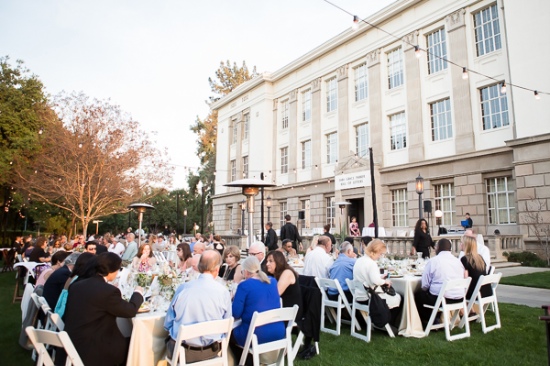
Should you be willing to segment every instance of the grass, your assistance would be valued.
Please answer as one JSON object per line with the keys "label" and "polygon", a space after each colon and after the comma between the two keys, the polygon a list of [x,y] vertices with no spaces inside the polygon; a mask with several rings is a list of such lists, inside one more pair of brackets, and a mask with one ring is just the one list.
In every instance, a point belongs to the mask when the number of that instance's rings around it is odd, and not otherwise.
{"label": "grass", "polygon": [[537,288],[550,289],[550,271],[546,271],[542,272],[537,272],[507,277],[502,277],[500,281],[501,284],[512,285]]}
{"label": "grass", "polygon": [[[479,323],[471,323],[471,337],[451,342],[446,341],[443,331],[433,332],[426,338],[419,339],[399,337],[391,339],[384,333],[373,330],[371,342],[367,343],[349,336],[349,326],[343,324],[340,336],[333,336],[325,333],[321,333],[320,354],[307,361],[298,360],[294,363],[299,366],[336,365],[356,366],[377,365],[500,365],[547,365],[546,335],[543,321],[538,321],[538,316],[542,315],[541,309],[509,304],[500,304],[502,328],[483,334]],[[5,366],[32,366],[31,353],[20,347],[18,341],[21,324],[21,316],[20,303],[12,304],[14,285],[14,272],[0,273],[0,330],[1,364]],[[491,312],[488,316],[488,324],[492,324],[494,319]]]}

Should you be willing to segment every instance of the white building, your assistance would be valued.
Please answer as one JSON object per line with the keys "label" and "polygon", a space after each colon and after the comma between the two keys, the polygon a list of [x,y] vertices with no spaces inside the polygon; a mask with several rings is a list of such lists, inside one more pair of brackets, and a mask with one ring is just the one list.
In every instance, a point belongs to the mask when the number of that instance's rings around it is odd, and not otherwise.
{"label": "white building", "polygon": [[[550,72],[545,62],[550,58],[549,24],[550,0],[481,0],[400,0],[368,18],[355,32],[351,28],[275,72],[263,75],[242,85],[213,105],[219,114],[216,177],[213,218],[216,231],[223,234],[236,233],[241,224],[241,190],[223,186],[228,182],[245,177],[260,177],[261,172],[278,187],[265,191],[273,200],[271,218],[278,229],[286,212],[296,221],[299,211],[304,211],[306,229],[320,228],[329,221],[337,232],[354,215],[362,227],[373,222],[369,150],[372,146],[379,224],[395,236],[412,230],[419,216],[419,197],[415,190],[415,178],[420,174],[424,179],[423,200],[431,202],[433,209],[444,211],[442,226],[457,229],[468,211],[480,233],[492,234],[496,228],[503,234],[528,234],[527,226],[523,224],[527,205],[542,202],[550,206],[550,94]],[[351,202],[342,215],[333,202]],[[260,229],[260,202],[257,198],[255,228]],[[505,93],[500,91],[505,81],[507,86]],[[542,215],[550,215],[547,207]]]}

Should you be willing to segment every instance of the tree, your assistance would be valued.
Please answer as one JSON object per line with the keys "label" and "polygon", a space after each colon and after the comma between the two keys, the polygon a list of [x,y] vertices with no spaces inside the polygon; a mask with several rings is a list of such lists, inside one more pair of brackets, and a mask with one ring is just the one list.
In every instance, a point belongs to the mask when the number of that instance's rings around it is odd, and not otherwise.
{"label": "tree", "polygon": [[[198,137],[197,155],[199,156],[202,167],[198,173],[198,177],[193,175],[188,178],[188,183],[190,192],[197,192],[197,194],[201,194],[197,188],[199,180],[205,189],[205,207],[201,207],[206,213],[206,223],[210,222],[209,218],[212,211],[212,203],[210,199],[215,193],[215,177],[216,155],[217,132],[218,120],[217,111],[211,110],[206,118],[202,120],[198,117],[195,122],[190,128]],[[210,78],[208,79],[213,95],[209,97],[209,105],[224,96],[228,94],[241,84],[258,76],[255,66],[251,73],[243,60],[241,68],[234,61],[233,65],[229,60],[221,63],[219,69],[215,71],[215,79]]]}
{"label": "tree", "polygon": [[54,105],[58,118],[46,126],[40,140],[40,152],[32,159],[18,159],[16,169],[19,188],[27,192],[34,201],[42,201],[68,212],[82,224],[84,234],[86,234],[88,225],[94,219],[111,214],[127,212],[127,205],[138,198],[142,198],[144,192],[156,192],[148,187],[166,182],[167,176],[159,177],[157,170],[165,164],[160,160],[164,155],[149,142],[148,135],[139,129],[139,124],[117,106],[79,94],[74,93],[69,95],[61,94],[56,99]]}
{"label": "tree", "polygon": [[547,262],[547,266],[550,266],[550,247],[549,243],[550,229],[550,211],[548,211],[547,203],[545,199],[535,199],[533,196],[527,202],[526,200],[525,210],[522,214],[524,223],[527,224],[529,237],[535,237],[539,246],[543,249]]}

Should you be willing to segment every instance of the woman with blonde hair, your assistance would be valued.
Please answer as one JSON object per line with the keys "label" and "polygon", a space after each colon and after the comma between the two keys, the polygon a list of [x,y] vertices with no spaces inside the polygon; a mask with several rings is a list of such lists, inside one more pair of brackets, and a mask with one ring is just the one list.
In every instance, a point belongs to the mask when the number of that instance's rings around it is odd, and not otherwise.
{"label": "woman with blonde hair", "polygon": [[[459,259],[465,268],[465,277],[472,277],[466,296],[467,299],[470,299],[480,277],[481,276],[486,274],[486,264],[483,258],[478,254],[477,247],[477,243],[475,238],[468,236],[462,236],[461,245],[465,255]],[[488,284],[483,286],[480,290],[483,297],[492,296],[492,290],[490,284]]]}

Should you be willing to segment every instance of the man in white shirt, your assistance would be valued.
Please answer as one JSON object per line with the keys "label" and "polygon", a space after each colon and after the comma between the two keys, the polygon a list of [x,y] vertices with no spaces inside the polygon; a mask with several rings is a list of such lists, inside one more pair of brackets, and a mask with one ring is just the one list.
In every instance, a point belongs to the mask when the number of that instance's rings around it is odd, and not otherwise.
{"label": "man in white shirt", "polygon": [[122,257],[123,252],[124,254],[125,249],[124,245],[115,238],[113,237],[110,238],[111,242],[111,243],[108,248],[108,251],[116,254],[120,257]]}
{"label": "man in white shirt", "polygon": [[260,262],[262,271],[267,273],[266,265],[265,260],[265,251],[266,245],[262,242],[256,241],[251,244],[251,245],[248,251],[249,256],[255,256]]}
{"label": "man in white shirt", "polygon": [[[424,304],[435,305],[441,289],[445,281],[464,278],[465,270],[460,260],[453,255],[451,251],[452,243],[447,239],[440,239],[437,244],[436,249],[437,255],[429,260],[425,266],[422,278],[422,291],[419,291],[415,296],[418,312],[422,321],[428,322],[433,309],[424,307]],[[465,295],[465,291],[460,289],[449,290],[445,294],[446,302],[453,303],[460,302]]]}
{"label": "man in white shirt", "polygon": [[135,241],[135,235],[132,233],[127,233],[126,236],[126,248],[121,258],[124,261],[132,261],[135,256],[137,255],[138,251],[138,246],[136,242]]}
{"label": "man in white shirt", "polygon": [[307,254],[304,261],[304,267],[303,274],[308,276],[312,276],[320,278],[329,278],[329,269],[333,263],[333,259],[330,254],[332,247],[332,243],[330,238],[326,236],[320,236],[317,245],[314,250]]}

